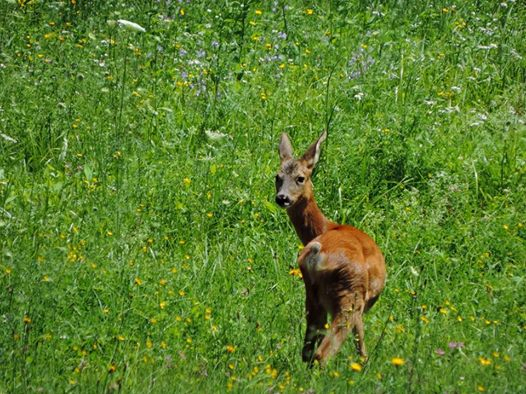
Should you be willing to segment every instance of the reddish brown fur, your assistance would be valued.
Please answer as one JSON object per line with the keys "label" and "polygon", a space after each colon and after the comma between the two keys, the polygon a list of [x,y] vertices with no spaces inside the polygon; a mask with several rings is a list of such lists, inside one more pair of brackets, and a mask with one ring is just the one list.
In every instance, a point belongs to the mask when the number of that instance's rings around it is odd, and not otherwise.
{"label": "reddish brown fur", "polygon": [[[304,361],[310,362],[317,360],[322,363],[337,352],[352,329],[357,338],[357,349],[362,356],[366,357],[363,322],[362,315],[375,303],[383,289],[385,283],[386,273],[384,258],[376,243],[365,233],[351,226],[339,225],[328,220],[319,209],[314,199],[310,176],[319,156],[321,143],[325,138],[325,132],[307,151],[300,160],[292,159],[292,148],[287,136],[283,134],[280,146],[280,153],[282,168],[276,183],[278,204],[287,206],[287,212],[301,241],[305,246],[298,259],[306,290],[306,310],[307,326],[302,356]],[[327,316],[332,315],[332,322],[327,330]]]}

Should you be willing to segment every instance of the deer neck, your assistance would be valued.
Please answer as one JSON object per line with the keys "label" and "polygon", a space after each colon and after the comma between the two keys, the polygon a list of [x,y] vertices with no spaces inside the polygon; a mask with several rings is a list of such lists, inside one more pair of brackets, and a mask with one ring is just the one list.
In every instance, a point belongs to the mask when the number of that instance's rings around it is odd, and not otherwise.
{"label": "deer neck", "polygon": [[294,205],[287,209],[287,213],[303,245],[307,245],[312,240],[319,235],[327,231],[330,222],[322,213],[312,195],[307,197],[303,197],[294,204]]}

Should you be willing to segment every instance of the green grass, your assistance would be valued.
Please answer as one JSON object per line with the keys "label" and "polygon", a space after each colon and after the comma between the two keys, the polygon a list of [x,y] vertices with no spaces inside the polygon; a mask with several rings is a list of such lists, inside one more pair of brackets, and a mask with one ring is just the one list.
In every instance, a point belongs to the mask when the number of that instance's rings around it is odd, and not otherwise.
{"label": "green grass", "polygon": [[[46,1],[1,1],[0,9],[0,392],[225,392],[525,392],[526,246],[525,6],[519,1],[344,2],[239,2],[160,1],[156,2]],[[314,180],[318,202],[330,219],[355,225],[372,235],[385,253],[388,269],[387,289],[365,320],[369,362],[359,360],[350,341],[325,369],[307,369],[300,357],[304,328],[304,291],[302,281],[290,274],[300,245],[285,213],[274,205],[273,177],[279,165],[277,150],[280,132],[288,131],[299,153],[329,125],[329,136]],[[146,33],[129,30],[115,22],[122,18],[144,26]],[[392,365],[394,357],[403,358],[403,366]],[[352,362],[364,366],[360,372],[351,369]]]}

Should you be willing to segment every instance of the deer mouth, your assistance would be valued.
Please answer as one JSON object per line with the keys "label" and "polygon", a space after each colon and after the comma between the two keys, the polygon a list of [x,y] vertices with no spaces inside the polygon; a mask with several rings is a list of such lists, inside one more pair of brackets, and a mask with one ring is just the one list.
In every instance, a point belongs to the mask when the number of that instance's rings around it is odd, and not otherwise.
{"label": "deer mouth", "polygon": [[287,208],[291,206],[292,204],[292,202],[289,197],[282,195],[277,195],[275,199],[277,205],[283,208]]}

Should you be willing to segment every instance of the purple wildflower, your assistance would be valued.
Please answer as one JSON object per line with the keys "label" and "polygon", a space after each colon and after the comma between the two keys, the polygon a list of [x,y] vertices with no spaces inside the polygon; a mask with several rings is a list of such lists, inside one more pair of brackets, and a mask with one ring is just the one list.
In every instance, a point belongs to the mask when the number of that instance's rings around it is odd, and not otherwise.
{"label": "purple wildflower", "polygon": [[464,343],[462,342],[457,342],[451,341],[453,342],[449,342],[448,346],[450,350],[457,349],[462,349],[464,347]]}

